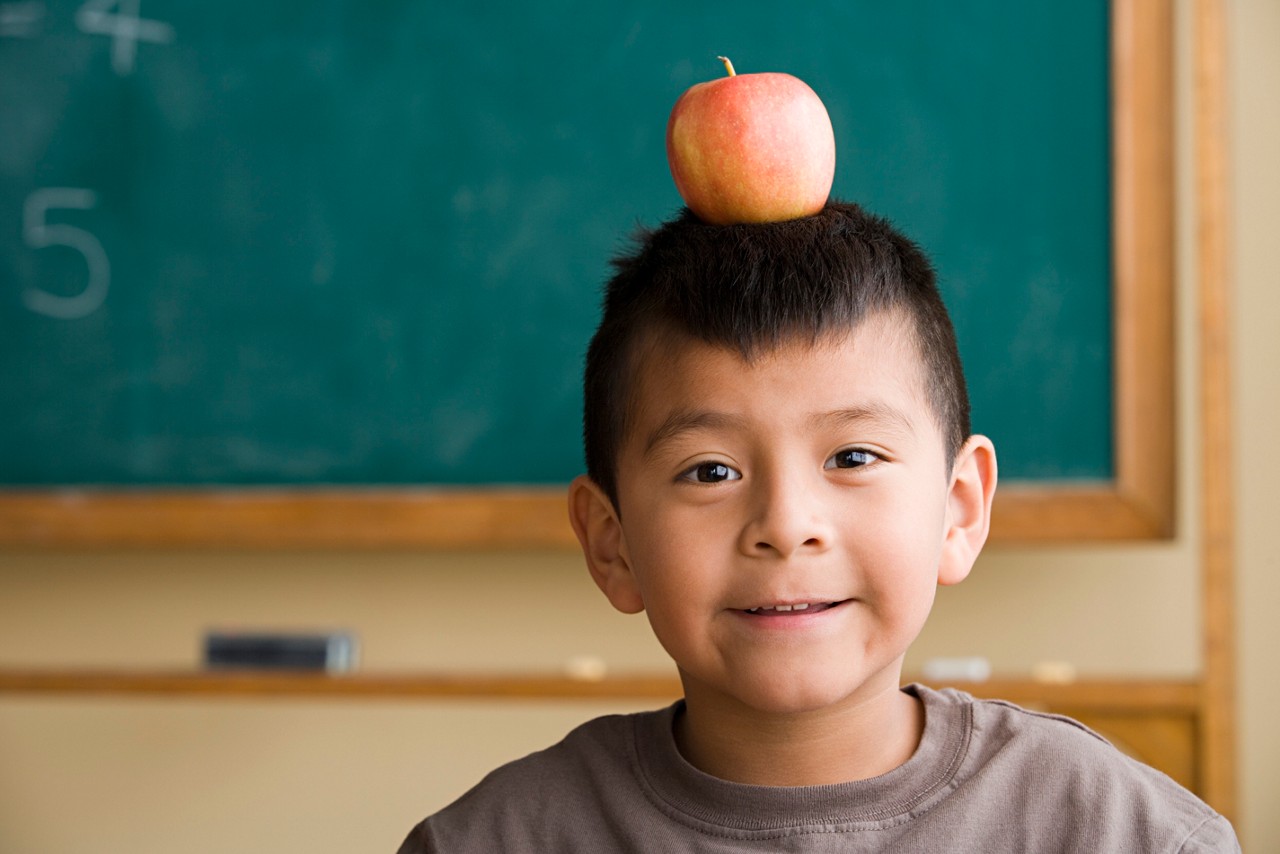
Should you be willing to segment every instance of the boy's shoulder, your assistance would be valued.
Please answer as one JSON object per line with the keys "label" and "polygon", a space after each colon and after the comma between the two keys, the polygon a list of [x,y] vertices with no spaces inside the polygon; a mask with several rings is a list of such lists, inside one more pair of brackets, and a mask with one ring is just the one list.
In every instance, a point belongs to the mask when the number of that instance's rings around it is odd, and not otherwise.
{"label": "boy's shoulder", "polygon": [[1239,851],[1238,843],[1230,824],[1203,801],[1162,772],[1131,757],[1089,727],[1067,716],[1030,709],[1000,699],[978,699],[958,689],[935,690],[913,686],[926,700],[926,706],[945,704],[963,710],[968,737],[964,761],[954,781],[983,794],[967,802],[984,821],[999,821],[1014,815],[1037,836],[1062,839],[1084,833],[1090,835],[1093,850],[1163,850],[1187,853],[1203,851]]}
{"label": "boy's shoulder", "polygon": [[915,753],[906,764],[880,777],[831,786],[793,788],[746,786],[703,775],[680,757],[671,729],[681,704],[656,712],[600,717],[575,728],[560,743],[495,770],[458,801],[424,821],[406,841],[401,854],[429,852],[660,850],[672,852],[703,850],[712,839],[725,850],[774,850],[785,840],[789,850],[817,852],[1081,850],[1151,852],[1239,851],[1231,826],[1196,797],[1164,775],[1126,756],[1097,734],[1074,720],[964,693],[913,685],[904,689],[922,699],[926,713],[925,732]]}
{"label": "boy's shoulder", "polygon": [[458,852],[512,852],[556,850],[545,846],[565,838],[567,829],[583,838],[585,847],[596,834],[593,825],[610,821],[608,813],[618,808],[613,793],[632,791],[634,773],[636,728],[645,729],[648,718],[672,716],[674,709],[596,717],[575,727],[559,743],[497,767],[460,798],[419,824],[400,848],[402,854],[439,851]]}
{"label": "boy's shoulder", "polygon": [[1133,786],[1181,799],[1194,796],[1162,772],[1131,757],[1090,727],[1068,716],[1029,708],[1001,699],[979,699],[958,689],[932,689],[912,686],[931,697],[932,704],[949,703],[964,708],[968,717],[971,742],[967,750],[969,763],[975,771],[1008,775],[1011,779],[1025,776],[1051,792],[1054,787],[1111,782],[1110,787]]}

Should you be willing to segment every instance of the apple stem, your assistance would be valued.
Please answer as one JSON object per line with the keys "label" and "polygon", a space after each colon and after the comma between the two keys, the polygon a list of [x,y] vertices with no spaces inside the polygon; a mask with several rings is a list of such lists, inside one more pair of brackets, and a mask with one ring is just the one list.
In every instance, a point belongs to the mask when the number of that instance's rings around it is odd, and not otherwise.
{"label": "apple stem", "polygon": [[729,77],[737,76],[733,65],[729,58],[723,56],[719,56],[716,58],[723,62]]}

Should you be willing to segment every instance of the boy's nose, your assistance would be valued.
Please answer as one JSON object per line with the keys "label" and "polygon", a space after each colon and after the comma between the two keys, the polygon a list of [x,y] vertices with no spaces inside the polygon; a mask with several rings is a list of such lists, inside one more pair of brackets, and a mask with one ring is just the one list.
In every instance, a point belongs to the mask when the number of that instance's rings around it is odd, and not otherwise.
{"label": "boy's nose", "polygon": [[820,484],[810,484],[802,477],[771,477],[768,483],[761,484],[749,517],[743,527],[739,545],[742,552],[750,556],[776,556],[785,558],[804,551],[820,552],[831,546],[832,532],[828,515],[824,510]]}

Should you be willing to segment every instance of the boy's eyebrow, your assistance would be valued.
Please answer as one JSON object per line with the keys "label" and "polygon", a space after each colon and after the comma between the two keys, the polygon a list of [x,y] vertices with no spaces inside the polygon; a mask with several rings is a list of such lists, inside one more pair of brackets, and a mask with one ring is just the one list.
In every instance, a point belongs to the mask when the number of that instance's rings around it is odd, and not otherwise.
{"label": "boy's eyebrow", "polygon": [[[868,427],[897,432],[910,436],[915,434],[914,425],[909,417],[897,409],[882,403],[870,403],[812,415],[809,420],[815,427],[836,430],[853,426]],[[721,430],[741,428],[747,423],[745,419],[727,413],[702,410],[679,410],[671,414],[654,430],[649,434],[644,447],[644,457],[650,456],[657,447],[683,433],[698,430]]]}
{"label": "boy's eyebrow", "polygon": [[871,403],[823,413],[818,413],[811,417],[811,421],[814,425],[833,429],[851,426],[870,426],[880,429],[902,432],[907,435],[913,435],[915,431],[913,422],[908,416],[896,408],[880,403]]}
{"label": "boy's eyebrow", "polygon": [[745,419],[724,413],[701,410],[678,410],[670,415],[654,430],[649,434],[644,447],[644,456],[648,457],[660,445],[683,433],[695,430],[713,430],[740,427],[745,423]]}

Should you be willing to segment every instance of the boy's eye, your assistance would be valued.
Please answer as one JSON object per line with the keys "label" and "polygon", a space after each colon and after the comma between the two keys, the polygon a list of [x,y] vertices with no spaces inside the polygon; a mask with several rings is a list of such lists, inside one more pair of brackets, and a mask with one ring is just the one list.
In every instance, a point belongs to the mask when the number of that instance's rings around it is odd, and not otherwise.
{"label": "boy's eye", "polygon": [[824,465],[825,469],[843,468],[848,469],[857,468],[871,464],[877,460],[877,456],[872,452],[855,448],[847,448],[837,452],[828,459]]}
{"label": "boy's eye", "polygon": [[742,475],[734,469],[725,464],[717,462],[705,462],[697,465],[682,474],[680,479],[702,483],[715,483],[740,479]]}

